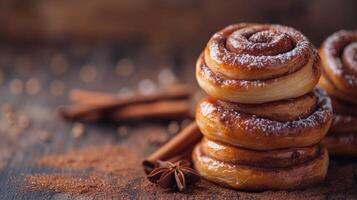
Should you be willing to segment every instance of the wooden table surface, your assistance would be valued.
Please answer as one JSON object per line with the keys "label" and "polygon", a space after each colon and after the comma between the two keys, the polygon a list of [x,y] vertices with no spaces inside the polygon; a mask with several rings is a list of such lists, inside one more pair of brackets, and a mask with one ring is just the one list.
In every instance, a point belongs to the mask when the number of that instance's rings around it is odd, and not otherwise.
{"label": "wooden table surface", "polygon": [[[104,45],[87,46],[83,45],[42,45],[38,46],[8,45],[0,45],[0,105],[7,103],[13,105],[16,110],[26,114],[31,120],[30,127],[18,133],[11,130],[6,126],[4,112],[0,116],[0,199],[96,199],[96,196],[76,195],[47,191],[27,192],[22,190],[23,184],[22,180],[25,175],[43,173],[49,173],[55,170],[50,167],[42,167],[34,164],[35,160],[46,154],[62,153],[74,149],[80,149],[109,144],[131,147],[143,158],[159,147],[149,141],[153,138],[165,137],[168,125],[175,122],[140,121],[121,123],[105,123],[85,124],[86,132],[81,138],[74,138],[71,132],[73,122],[64,120],[56,114],[56,109],[59,105],[68,104],[67,93],[71,88],[79,88],[118,92],[120,88],[127,87],[136,89],[139,82],[144,79],[150,79],[157,83],[157,76],[162,69],[169,68],[175,73],[180,81],[191,83],[196,86],[194,78],[194,63],[179,67],[183,62],[163,60],[159,66],[154,58],[147,57],[145,52],[135,49],[124,51],[127,47]],[[139,162],[136,166],[138,172],[135,176],[129,177],[127,183],[119,190],[118,199],[133,199],[255,199],[357,199],[357,161],[350,159],[338,159],[332,158],[330,168],[327,179],[324,183],[298,191],[269,191],[254,193],[234,191],[220,187],[203,180],[196,186],[183,193],[170,192],[162,189],[146,181]],[[24,83],[31,78],[38,80],[41,86],[40,92],[35,95],[26,94],[26,88],[19,94],[13,94],[10,88],[14,83],[14,79]],[[135,66],[133,74],[128,77],[119,77],[114,73],[116,62],[123,57],[132,58]],[[64,58],[68,66],[67,71],[62,74],[53,73],[50,66],[55,56]],[[80,71],[84,65],[91,65],[95,70],[95,79],[87,83],[80,78]],[[51,84],[53,80],[61,80],[65,87],[64,95],[55,96],[50,93]],[[129,135],[124,137],[117,135],[117,126],[124,126],[129,128]],[[41,139],[40,131],[49,133],[48,140]]]}

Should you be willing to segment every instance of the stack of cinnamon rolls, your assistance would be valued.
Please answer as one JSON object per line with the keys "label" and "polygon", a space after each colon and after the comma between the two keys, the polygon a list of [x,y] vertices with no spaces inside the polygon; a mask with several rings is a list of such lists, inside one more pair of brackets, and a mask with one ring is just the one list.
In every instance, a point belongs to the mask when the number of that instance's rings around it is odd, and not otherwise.
{"label": "stack of cinnamon rolls", "polygon": [[325,89],[331,97],[334,110],[334,117],[332,125],[327,137],[323,141],[331,155],[344,156],[357,156],[357,30],[355,31],[339,31],[327,38],[320,49],[320,54],[322,59],[323,69],[323,74],[320,80],[319,85]]}
{"label": "stack of cinnamon rolls", "polygon": [[296,188],[322,181],[326,174],[329,161],[327,151],[320,143],[326,134],[332,121],[332,109],[330,100],[322,90],[314,89],[321,75],[320,60],[316,50],[303,34],[292,28],[278,25],[260,24],[244,24],[229,25],[212,36],[203,52],[198,59],[196,67],[196,77],[200,86],[210,97],[204,99],[200,102],[196,111],[196,121],[205,138],[193,150],[193,161],[196,168],[201,175],[207,179],[222,185],[237,189],[249,190],[288,189]]}

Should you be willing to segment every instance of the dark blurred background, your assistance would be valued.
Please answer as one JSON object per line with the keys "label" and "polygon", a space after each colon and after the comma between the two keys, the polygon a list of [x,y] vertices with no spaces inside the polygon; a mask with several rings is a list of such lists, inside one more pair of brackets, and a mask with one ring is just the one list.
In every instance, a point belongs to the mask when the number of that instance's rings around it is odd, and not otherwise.
{"label": "dark blurred background", "polygon": [[0,36],[3,41],[25,41],[29,42],[50,41],[61,41],[65,40],[89,42],[98,41],[141,43],[167,49],[174,47],[189,49],[193,47],[202,46],[211,34],[217,30],[229,24],[241,22],[252,22],[277,23],[292,26],[303,32],[317,45],[330,33],[339,29],[352,29],[356,28],[357,11],[356,13],[357,4],[356,0],[275,0],[271,1],[261,0],[227,0],[223,1],[209,0],[89,0],[49,0],[2,0],[0,4]]}
{"label": "dark blurred background", "polygon": [[[26,63],[26,57],[33,57],[33,52],[45,49],[41,54],[44,59],[43,63],[32,67],[48,67],[53,61],[59,65],[66,64],[71,67],[80,66],[87,64],[99,63],[100,67],[115,67],[122,58],[129,58],[129,62],[133,62],[136,70],[142,71],[159,68],[163,66],[171,68],[178,75],[190,80],[194,80],[193,72],[194,62],[207,41],[213,33],[229,24],[243,22],[277,23],[294,27],[302,32],[317,46],[330,34],[341,29],[356,29],[357,21],[357,0],[275,0],[271,1],[263,0],[228,0],[222,1],[210,0],[70,0],[0,0],[0,54],[2,58],[10,59],[12,53],[18,55],[27,54],[22,56],[20,62]],[[71,54],[78,55],[86,55],[82,62],[74,64],[66,60]]]}

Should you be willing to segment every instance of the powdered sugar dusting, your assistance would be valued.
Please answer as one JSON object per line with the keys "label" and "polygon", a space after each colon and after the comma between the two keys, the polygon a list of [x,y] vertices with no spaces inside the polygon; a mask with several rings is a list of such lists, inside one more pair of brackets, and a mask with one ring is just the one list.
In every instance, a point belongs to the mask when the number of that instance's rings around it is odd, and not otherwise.
{"label": "powdered sugar dusting", "polygon": [[[255,115],[245,114],[232,109],[223,108],[215,102],[211,102],[214,104],[205,104],[210,105],[216,109],[210,109],[210,112],[215,112],[219,114],[219,117],[226,126],[230,127],[234,126],[235,129],[240,129],[246,133],[246,134],[258,132],[267,136],[271,135],[286,136],[307,133],[309,130],[326,125],[332,118],[332,108],[330,99],[326,95],[325,93],[318,89],[314,91],[317,98],[317,108],[315,112],[309,116],[305,118],[301,118],[293,121],[281,122],[259,117]],[[207,116],[211,113],[208,112],[204,114]]]}
{"label": "powdered sugar dusting", "polygon": [[[253,26],[247,25],[247,27],[242,27],[233,31],[230,29],[225,29],[213,35],[207,46],[210,50],[210,56],[218,63],[229,64],[229,65],[238,69],[247,71],[261,69],[289,64],[294,65],[297,59],[298,58],[305,61],[304,63],[306,63],[311,52],[312,46],[308,40],[299,32],[292,28],[276,25],[257,25]],[[250,37],[258,36],[265,38],[256,38],[253,40],[243,37],[245,35],[240,33],[251,32],[253,33],[247,35]],[[267,40],[267,42],[259,42],[260,39],[263,40]],[[266,35],[273,38],[269,40]]]}

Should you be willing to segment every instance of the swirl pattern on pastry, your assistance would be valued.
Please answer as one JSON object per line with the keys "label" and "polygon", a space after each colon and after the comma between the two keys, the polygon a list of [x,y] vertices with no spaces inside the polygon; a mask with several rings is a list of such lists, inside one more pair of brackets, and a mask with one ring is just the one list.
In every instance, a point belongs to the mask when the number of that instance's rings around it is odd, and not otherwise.
{"label": "swirl pattern on pastry", "polygon": [[218,100],[210,98],[204,99],[198,106],[196,113],[196,121],[200,129],[204,136],[212,140],[223,142],[234,146],[257,150],[271,150],[285,148],[310,146],[318,143],[326,134],[330,126],[332,119],[332,108],[330,100],[322,90],[317,89],[313,92],[317,98],[317,107],[309,116],[291,121],[287,121],[283,122],[269,119],[252,114],[239,112],[232,107],[229,109],[220,105]]}
{"label": "swirl pattern on pastry", "polygon": [[318,81],[320,74],[320,60],[317,53],[309,41],[299,32],[292,28],[278,25],[236,24],[225,28],[213,35],[206,47],[204,52],[197,61],[196,68],[196,76],[200,86],[210,95],[222,100],[233,102],[252,104],[257,103],[262,103],[297,97],[301,96],[311,91]]}
{"label": "swirl pattern on pastry", "polygon": [[350,102],[357,103],[357,31],[346,31],[342,30],[337,32],[333,34],[325,40],[320,50],[320,55],[322,59],[323,69],[323,77],[320,82],[320,85],[327,90],[329,94],[333,96]]}

